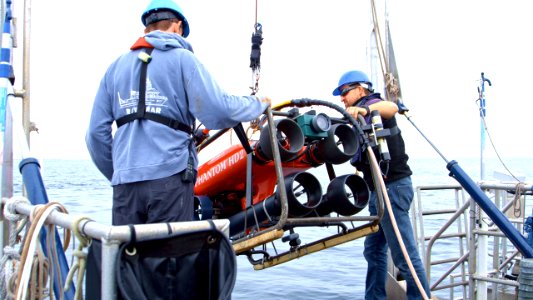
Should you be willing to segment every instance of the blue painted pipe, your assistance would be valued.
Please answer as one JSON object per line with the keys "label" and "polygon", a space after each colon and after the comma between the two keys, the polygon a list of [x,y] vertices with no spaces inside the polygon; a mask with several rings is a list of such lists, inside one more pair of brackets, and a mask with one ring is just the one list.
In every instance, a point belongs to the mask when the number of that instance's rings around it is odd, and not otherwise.
{"label": "blue painted pipe", "polygon": [[[33,205],[46,204],[49,202],[40,172],[40,166],[38,162],[35,158],[25,158],[20,162],[19,167],[25,185],[28,198]],[[54,230],[56,242],[56,246],[61,274],[61,281],[57,280],[54,280],[54,291],[56,295],[56,298],[60,298],[59,296],[61,292],[61,286],[66,280],[69,270],[68,263],[64,252],[62,243],[57,230]],[[41,230],[41,245],[46,256],[48,256],[46,245],[46,230]],[[75,288],[71,287],[65,294],[65,299],[74,299],[75,293]]]}
{"label": "blue painted pipe", "polygon": [[533,248],[528,244],[526,239],[512,224],[507,218],[496,206],[479,187],[464,171],[458,164],[456,161],[450,161],[447,165],[447,169],[451,172],[449,175],[458,181],[461,185],[481,208],[491,219],[512,243],[520,252],[525,258],[533,258]]}

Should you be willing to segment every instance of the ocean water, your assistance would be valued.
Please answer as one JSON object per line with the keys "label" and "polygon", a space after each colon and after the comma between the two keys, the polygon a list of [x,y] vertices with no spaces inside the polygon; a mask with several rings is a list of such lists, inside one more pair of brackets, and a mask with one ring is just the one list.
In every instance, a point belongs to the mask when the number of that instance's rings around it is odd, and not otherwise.
{"label": "ocean water", "polygon": [[[363,256],[363,245],[364,237],[356,240],[293,260],[284,264],[263,270],[255,271],[246,257],[241,256],[237,257],[237,280],[233,293],[233,300],[250,299],[257,297],[265,299],[363,299],[366,270],[366,263]],[[62,202],[71,214],[87,216],[96,221],[105,224],[111,224],[112,191],[109,184],[89,160],[43,160],[41,164],[41,172],[49,200]],[[415,187],[423,185],[458,183],[448,175],[445,162],[440,158],[424,159],[410,159],[410,165],[414,173],[412,177]],[[533,159],[511,159],[505,161],[506,166],[516,175],[525,176],[527,181],[533,179]],[[430,193],[423,198],[424,209],[434,209],[455,207],[449,197],[434,193]],[[303,243],[310,242],[326,234],[334,234],[337,228],[303,228],[297,230]],[[479,161],[475,159],[457,159],[458,163],[475,182],[479,180]],[[432,255],[435,259],[449,254],[451,245],[446,241],[432,251]],[[497,160],[486,160],[487,179],[491,178],[493,170],[505,170]],[[437,224],[442,218],[429,219],[425,227],[426,236],[437,230]],[[15,195],[21,192],[21,181],[17,164],[14,168]],[[337,175],[352,173],[352,168],[347,164],[335,167]],[[325,170],[318,168],[312,171],[319,179],[326,178]],[[440,275],[438,269],[431,269],[432,281]],[[448,294],[442,291],[435,294],[446,299]],[[366,208],[358,214],[368,216]]]}

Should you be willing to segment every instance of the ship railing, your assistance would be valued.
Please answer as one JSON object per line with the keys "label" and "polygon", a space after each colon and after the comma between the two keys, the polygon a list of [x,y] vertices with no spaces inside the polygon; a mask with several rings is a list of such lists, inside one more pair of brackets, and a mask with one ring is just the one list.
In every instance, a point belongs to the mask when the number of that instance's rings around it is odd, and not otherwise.
{"label": "ship railing", "polygon": [[[132,230],[128,225],[114,226],[102,224],[90,219],[82,217],[72,214],[64,213],[58,210],[53,210],[45,220],[45,224],[52,224],[58,227],[80,233],[84,236],[93,239],[97,239],[102,242],[101,285],[101,293],[102,299],[116,299],[117,291],[117,286],[115,278],[117,264],[116,263],[119,253],[119,246],[123,243],[129,242],[132,235]],[[207,221],[197,221],[164,223],[144,224],[133,225],[135,232],[136,241],[152,240],[154,239],[168,237],[170,232],[174,234],[193,232],[212,229],[212,224]],[[32,205],[28,202],[18,201],[12,203],[16,213],[29,217],[42,205]],[[229,220],[225,219],[211,220],[216,228],[222,232],[226,237],[229,237]],[[11,199],[3,198],[1,203],[4,205]]]}
{"label": "ship railing", "polygon": [[[417,202],[413,201],[413,207],[411,214],[413,225],[432,291],[437,291],[449,289],[449,296],[452,300],[459,286],[464,299],[472,298],[479,288],[479,282],[490,283],[488,289],[492,294],[492,299],[498,299],[498,294],[510,288],[516,293],[519,283],[512,277],[517,274],[517,266],[521,258],[520,254],[505,236],[483,212],[472,198],[467,199],[461,185],[426,185],[416,187]],[[515,226],[518,231],[523,232],[526,204],[524,195],[509,195],[516,189],[531,190],[531,184],[521,184],[519,188],[517,183],[494,182],[482,182],[478,185],[483,191],[491,196],[495,204],[508,218]],[[441,197],[444,191],[452,191],[455,209],[424,210],[424,194],[428,192],[435,197]],[[458,256],[443,258],[435,258],[439,244],[451,239],[456,240]],[[491,266],[489,271],[485,274],[476,274],[475,264],[485,262]],[[476,242],[481,234],[490,237],[488,245],[480,245]],[[433,216],[444,221],[439,225],[430,224],[428,217]],[[487,262],[486,258],[478,257],[483,253],[493,260]],[[427,231],[432,225],[435,232],[428,235]],[[431,281],[432,273],[438,273],[439,277]],[[446,220],[443,216],[452,214]],[[481,228],[479,224],[485,224]]]}

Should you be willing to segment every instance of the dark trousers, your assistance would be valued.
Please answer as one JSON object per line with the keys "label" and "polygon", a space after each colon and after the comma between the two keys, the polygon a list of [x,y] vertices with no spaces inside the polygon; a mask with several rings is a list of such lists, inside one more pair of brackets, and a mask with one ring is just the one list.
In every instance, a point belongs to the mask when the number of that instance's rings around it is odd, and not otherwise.
{"label": "dark trousers", "polygon": [[113,197],[112,224],[117,225],[158,223],[185,221],[192,221],[194,212],[194,186],[195,180],[187,183],[181,181],[181,172],[169,177],[153,180],[130,183],[117,185],[113,187]]}

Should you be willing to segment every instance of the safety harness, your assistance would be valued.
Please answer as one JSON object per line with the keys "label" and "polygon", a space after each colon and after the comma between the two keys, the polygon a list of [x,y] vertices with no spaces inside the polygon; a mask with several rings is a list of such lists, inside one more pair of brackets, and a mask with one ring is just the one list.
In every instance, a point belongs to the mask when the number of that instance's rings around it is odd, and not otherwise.
{"label": "safety harness", "polygon": [[[374,103],[378,101],[374,99],[381,99],[380,93],[373,93],[369,95],[364,97],[355,104],[354,106],[366,108],[368,112],[369,111],[368,106],[369,105]],[[385,128],[390,130],[390,136],[392,136],[400,133],[401,132],[399,128],[396,124],[396,123],[395,119],[394,122],[390,121],[388,125],[391,127],[387,127]],[[366,121],[370,123],[370,116],[368,113],[365,117]]]}
{"label": "safety harness", "polygon": [[180,130],[192,135],[193,130],[192,127],[180,122],[179,121],[156,113],[146,112],[146,87],[147,67],[152,58],[150,54],[151,54],[154,48],[143,39],[143,41],[135,43],[138,44],[144,42],[143,46],[147,49],[140,53],[138,57],[142,61],[139,86],[139,98],[136,113],[129,114],[121,117],[116,120],[117,128],[131,121],[145,119],[157,122],[176,130]]}

